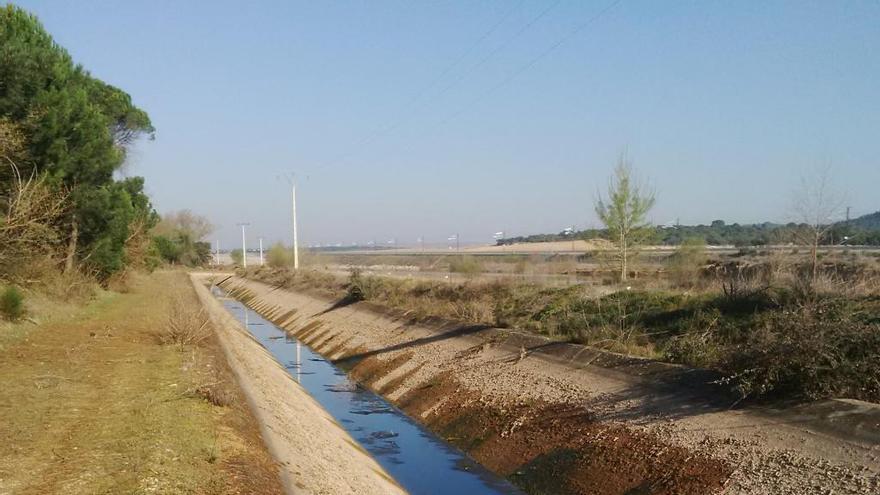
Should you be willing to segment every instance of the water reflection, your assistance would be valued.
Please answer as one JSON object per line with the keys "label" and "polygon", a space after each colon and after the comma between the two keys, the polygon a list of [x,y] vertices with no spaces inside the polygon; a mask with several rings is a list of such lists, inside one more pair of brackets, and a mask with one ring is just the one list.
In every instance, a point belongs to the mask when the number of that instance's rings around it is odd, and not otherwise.
{"label": "water reflection", "polygon": [[[379,396],[362,387],[348,378],[346,374],[294,338],[277,338],[285,333],[235,300],[221,297],[221,301],[230,313],[245,324],[254,337],[266,347],[301,385],[411,494],[514,494],[521,493],[506,481],[490,473],[461,452],[436,437]],[[223,291],[215,287],[215,294],[223,297]]]}

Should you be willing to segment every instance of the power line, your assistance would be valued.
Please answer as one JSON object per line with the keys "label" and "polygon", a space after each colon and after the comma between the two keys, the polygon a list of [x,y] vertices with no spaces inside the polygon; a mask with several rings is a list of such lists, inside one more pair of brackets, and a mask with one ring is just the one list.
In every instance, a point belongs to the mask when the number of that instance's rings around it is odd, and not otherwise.
{"label": "power line", "polygon": [[459,57],[442,72],[429,84],[416,94],[416,96],[403,108],[407,108],[423,97],[428,91],[436,85],[456,67],[468,57],[481,43],[487,39],[517,10],[524,0],[521,0],[510,9],[494,24],[466,49],[461,53]]}
{"label": "power line", "polygon": [[[475,50],[480,44],[491,36],[525,0],[521,0],[514,7],[509,10],[481,36],[473,43],[450,65],[412,98],[403,108],[406,113],[400,118],[394,121],[389,125],[378,129],[371,134],[355,143],[352,147],[353,149],[321,164],[318,168],[322,168],[354,155],[364,146],[370,144],[380,137],[397,129],[411,114],[410,110],[435,86],[449,74]],[[559,4],[562,0],[556,0],[540,11],[519,29],[465,71],[461,73],[448,84],[441,88],[439,92],[434,95],[433,99],[439,98],[482,66],[536,24]]]}
{"label": "power line", "polygon": [[458,83],[466,78],[468,74],[475,71],[508,46],[544,17],[559,4],[562,0],[557,0],[549,5],[523,26],[516,32],[484,57],[478,61],[463,75],[442,89],[436,96],[438,97],[443,95]]}
{"label": "power line", "polygon": [[537,55],[511,73],[497,84],[491,87],[486,91],[482,93],[472,100],[460,110],[441,121],[439,125],[445,124],[470,110],[483,99],[502,88],[527,71],[566,42],[597,21],[615,7],[623,1],[621,0],[614,0],[603,9],[577,26]]}
{"label": "power line", "polygon": [[[436,123],[433,127],[438,128],[450,122],[471,110],[479,103],[493,93],[499,90],[530,69],[543,59],[579,33],[601,18],[624,0],[614,0],[596,14],[590,17],[558,39],[553,43],[525,63],[521,65],[498,83],[492,86],[480,94],[458,110],[442,120]],[[407,149],[412,147],[414,143],[411,142],[409,146],[406,146],[402,149]]]}

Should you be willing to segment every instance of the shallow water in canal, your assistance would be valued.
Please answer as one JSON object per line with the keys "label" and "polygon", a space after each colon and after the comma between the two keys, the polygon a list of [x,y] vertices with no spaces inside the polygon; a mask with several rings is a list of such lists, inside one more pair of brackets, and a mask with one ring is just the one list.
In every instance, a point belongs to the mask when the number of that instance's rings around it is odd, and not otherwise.
{"label": "shallow water in canal", "polygon": [[236,300],[226,297],[222,289],[213,286],[214,293],[232,315],[246,326],[250,332],[288,371],[377,461],[402,486],[413,495],[432,494],[517,494],[522,493],[507,481],[489,472],[459,450],[434,435],[381,397],[350,380],[344,372],[298,341]]}

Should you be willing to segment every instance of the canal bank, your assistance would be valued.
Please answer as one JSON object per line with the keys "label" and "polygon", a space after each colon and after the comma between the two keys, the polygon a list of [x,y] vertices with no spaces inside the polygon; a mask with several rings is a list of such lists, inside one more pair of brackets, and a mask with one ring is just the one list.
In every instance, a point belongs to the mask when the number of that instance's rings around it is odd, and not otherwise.
{"label": "canal bank", "polygon": [[414,495],[439,495],[451,493],[465,493],[469,495],[521,495],[520,491],[501,478],[494,475],[457,449],[435,436],[378,395],[349,378],[344,371],[240,302],[227,296],[223,290],[215,286],[213,292],[223,305],[288,372],[300,386],[358,442],[405,490]]}
{"label": "canal bank", "polygon": [[[821,488],[838,493],[874,493],[880,485],[876,430],[876,406],[836,400],[802,407],[794,411],[732,410],[659,385],[671,371],[640,360],[594,361],[585,347],[573,352],[565,345],[530,340],[514,332],[482,327],[457,326],[446,322],[414,322],[405,316],[369,304],[334,301],[250,280],[231,278],[220,284],[261,314],[325,356],[350,369],[350,374],[497,474],[505,476],[532,493],[809,493]],[[562,354],[548,356],[545,349],[560,349]]]}
{"label": "canal bank", "polygon": [[278,465],[286,493],[295,495],[327,493],[340,494],[367,494],[378,495],[407,493],[378,463],[348,435],[344,428],[307,393],[258,341],[254,339],[208,290],[203,277],[194,274],[192,281],[200,301],[210,318],[230,367],[260,425],[263,439]]}

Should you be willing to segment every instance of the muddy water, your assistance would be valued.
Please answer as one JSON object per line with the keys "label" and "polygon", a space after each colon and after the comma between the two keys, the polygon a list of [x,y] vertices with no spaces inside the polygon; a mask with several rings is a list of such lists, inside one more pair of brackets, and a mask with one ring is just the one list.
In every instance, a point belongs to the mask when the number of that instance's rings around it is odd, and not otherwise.
{"label": "muddy water", "polygon": [[459,494],[480,495],[521,493],[509,483],[487,471],[463,453],[432,434],[379,396],[350,380],[344,372],[298,341],[236,300],[225,297],[221,288],[213,287],[214,293],[233,316],[246,325],[251,334],[271,352],[288,371],[383,467],[402,486],[413,495],[430,494]]}

